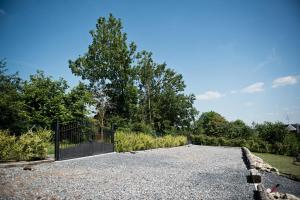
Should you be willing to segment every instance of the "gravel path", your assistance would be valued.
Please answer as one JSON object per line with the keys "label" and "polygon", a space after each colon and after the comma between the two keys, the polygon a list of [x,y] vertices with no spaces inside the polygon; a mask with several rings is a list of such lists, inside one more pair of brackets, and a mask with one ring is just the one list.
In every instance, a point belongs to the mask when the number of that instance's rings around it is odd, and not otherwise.
{"label": "gravel path", "polygon": [[230,200],[245,199],[253,199],[253,194],[254,186],[247,183],[246,178],[248,171],[243,163],[241,149],[237,148],[212,147],[190,145],[190,147],[186,146],[166,149],[162,149],[150,150],[134,154],[128,153],[115,153],[79,159],[36,165],[32,171],[25,171],[21,168],[14,168],[0,169],[0,199],[123,199],[181,199],[226,199]]}
{"label": "gravel path", "polygon": [[262,180],[265,187],[268,188],[272,188],[274,185],[279,184],[280,184],[279,188],[278,189],[279,192],[292,194],[296,196],[300,197],[300,182],[295,181],[282,176],[279,176],[275,174],[266,172],[260,172],[262,176]]}

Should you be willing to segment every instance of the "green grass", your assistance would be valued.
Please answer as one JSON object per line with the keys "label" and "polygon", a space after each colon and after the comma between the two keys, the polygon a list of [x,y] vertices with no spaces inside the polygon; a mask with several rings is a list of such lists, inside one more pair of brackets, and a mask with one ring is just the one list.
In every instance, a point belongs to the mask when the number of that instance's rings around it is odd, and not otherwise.
{"label": "green grass", "polygon": [[279,170],[280,173],[287,175],[293,175],[290,177],[297,179],[299,182],[300,180],[300,165],[297,165],[293,164],[294,157],[279,155],[272,154],[266,153],[253,153],[257,156],[261,158],[267,163],[268,163]]}
{"label": "green grass", "polygon": [[48,155],[55,154],[55,145],[52,143],[51,143],[48,148]]}

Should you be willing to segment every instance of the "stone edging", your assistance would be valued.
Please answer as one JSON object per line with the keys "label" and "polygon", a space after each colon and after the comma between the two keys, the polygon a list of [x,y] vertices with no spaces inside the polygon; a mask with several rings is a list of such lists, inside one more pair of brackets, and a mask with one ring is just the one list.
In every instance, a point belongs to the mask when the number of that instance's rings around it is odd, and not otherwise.
{"label": "stone edging", "polygon": [[248,148],[244,147],[242,147],[242,151],[247,163],[246,163],[248,168],[251,169],[255,169],[255,165],[254,161],[250,155],[251,155],[251,153]]}
{"label": "stone edging", "polygon": [[244,156],[247,166],[250,170],[250,176],[249,176],[251,180],[255,183],[255,180],[259,180],[256,182],[257,184],[257,189],[255,192],[255,197],[259,200],[270,200],[270,199],[267,194],[266,190],[261,182],[261,176],[257,170],[256,169],[255,161],[251,155],[251,153],[248,148],[244,147],[242,147],[243,156]]}
{"label": "stone edging", "polygon": [[282,199],[291,200],[300,200],[300,198],[290,194],[284,193],[274,192],[276,193],[268,193],[264,186],[261,182],[261,176],[257,170],[256,169],[273,173],[280,175],[278,170],[270,165],[263,162],[263,160],[258,157],[253,155],[246,147],[242,147],[242,149],[243,155],[246,161],[247,167],[249,168],[250,174],[250,181],[254,183],[257,183],[257,190],[255,191],[255,195],[256,199],[261,200],[273,200],[278,199],[278,200]]}
{"label": "stone edging", "polygon": [[54,162],[55,160],[52,158],[48,158],[44,160],[30,161],[26,161],[12,162],[0,163],[0,168],[4,168],[19,167],[25,167],[27,166],[39,164],[46,163]]}

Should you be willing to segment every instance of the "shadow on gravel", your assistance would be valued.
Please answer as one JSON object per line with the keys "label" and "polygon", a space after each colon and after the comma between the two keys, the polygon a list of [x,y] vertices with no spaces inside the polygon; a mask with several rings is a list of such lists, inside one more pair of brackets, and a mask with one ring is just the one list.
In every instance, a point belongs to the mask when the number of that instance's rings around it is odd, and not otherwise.
{"label": "shadow on gravel", "polygon": [[[242,157],[241,157],[248,171],[249,169],[250,171],[250,164],[245,154],[241,148],[242,153]],[[253,190],[253,199],[256,200],[260,200],[261,198],[259,191],[255,190]],[[253,183],[252,177],[250,175],[250,174],[246,176],[246,179],[247,183]]]}
{"label": "shadow on gravel", "polygon": [[250,169],[250,164],[245,154],[241,148],[242,154],[242,158],[245,165],[248,170]]}

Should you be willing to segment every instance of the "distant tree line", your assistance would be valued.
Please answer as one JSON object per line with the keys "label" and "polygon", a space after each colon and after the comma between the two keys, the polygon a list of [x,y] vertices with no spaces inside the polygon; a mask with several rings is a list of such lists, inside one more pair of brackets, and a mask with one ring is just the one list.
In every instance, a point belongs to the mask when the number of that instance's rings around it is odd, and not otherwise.
{"label": "distant tree line", "polygon": [[248,147],[251,151],[258,152],[265,152],[278,154],[291,155],[297,155],[300,151],[300,136],[289,132],[284,124],[280,122],[266,122],[259,124],[253,123],[251,127],[247,125],[241,120],[237,120],[230,122],[218,113],[212,111],[202,113],[198,120],[197,119],[192,130],[191,138],[194,144],[229,146],[244,146]]}

